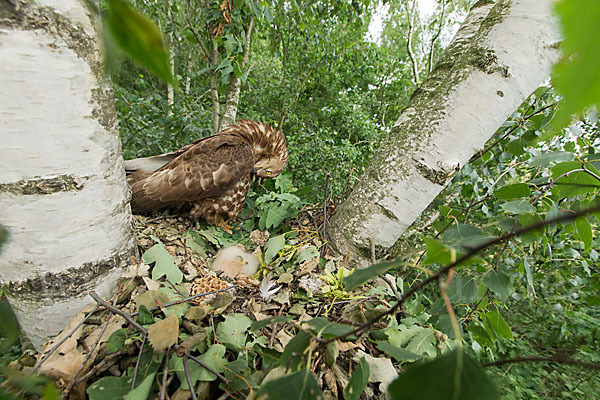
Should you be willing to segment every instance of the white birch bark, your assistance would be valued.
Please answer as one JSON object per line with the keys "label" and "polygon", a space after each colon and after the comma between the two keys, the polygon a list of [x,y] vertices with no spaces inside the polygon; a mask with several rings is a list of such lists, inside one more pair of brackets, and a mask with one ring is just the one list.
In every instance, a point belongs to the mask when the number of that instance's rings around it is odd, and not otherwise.
{"label": "white birch bark", "polygon": [[338,208],[327,229],[329,241],[338,252],[352,255],[353,265],[366,266],[370,257],[370,241],[374,244],[378,254],[384,254],[434,199],[455,174],[484,144],[507,118],[549,74],[553,63],[558,59],[557,43],[560,39],[556,20],[552,13],[553,0],[504,0],[493,3],[485,1],[477,3],[430,75],[416,92],[376,154],[364,175],[347,200]]}
{"label": "white birch bark", "polygon": [[86,294],[94,289],[102,296],[109,296],[121,271],[135,251],[128,194],[116,121],[112,92],[103,80],[104,74],[92,13],[83,0],[37,0],[33,2],[19,1],[14,8],[4,7],[0,12],[0,138],[0,223],[9,229],[9,237],[0,254],[0,281],[24,331],[38,350],[47,338],[58,333],[81,308],[93,300]]}

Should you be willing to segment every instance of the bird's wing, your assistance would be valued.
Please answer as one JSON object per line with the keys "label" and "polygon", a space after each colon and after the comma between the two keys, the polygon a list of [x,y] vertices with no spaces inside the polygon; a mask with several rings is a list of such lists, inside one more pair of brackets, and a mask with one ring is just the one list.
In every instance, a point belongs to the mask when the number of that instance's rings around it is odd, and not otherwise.
{"label": "bird's wing", "polygon": [[200,199],[218,196],[232,187],[243,178],[250,174],[254,165],[254,160],[252,149],[240,138],[234,135],[216,135],[196,142],[180,155],[145,179],[142,188],[145,196],[166,204],[196,201]]}
{"label": "bird's wing", "polygon": [[158,155],[147,157],[133,159],[124,161],[124,165],[127,175],[140,171],[147,172],[152,172],[156,171],[202,141],[210,139],[212,137],[202,137],[174,151]]}

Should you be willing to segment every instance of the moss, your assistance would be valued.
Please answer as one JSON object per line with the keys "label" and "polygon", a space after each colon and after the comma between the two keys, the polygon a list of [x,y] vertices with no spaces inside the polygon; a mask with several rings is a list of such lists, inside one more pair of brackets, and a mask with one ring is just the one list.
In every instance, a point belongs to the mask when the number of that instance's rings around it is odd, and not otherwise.
{"label": "moss", "polygon": [[55,178],[37,178],[4,184],[0,184],[0,192],[6,192],[18,195],[42,195],[68,191],[81,190],[83,187],[83,183],[81,178],[74,177],[70,175],[62,175]]}

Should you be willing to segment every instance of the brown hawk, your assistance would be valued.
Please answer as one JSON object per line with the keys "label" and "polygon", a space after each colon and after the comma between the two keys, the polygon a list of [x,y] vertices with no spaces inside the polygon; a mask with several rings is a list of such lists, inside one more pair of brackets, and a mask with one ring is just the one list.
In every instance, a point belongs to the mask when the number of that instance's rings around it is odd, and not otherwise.
{"label": "brown hawk", "polygon": [[168,207],[173,207],[182,210],[190,210],[190,216],[194,219],[202,218],[211,224],[219,226],[230,232],[228,222],[234,220],[242,209],[250,185],[252,173],[261,178],[271,178],[280,175],[288,162],[288,156],[285,138],[281,132],[263,123],[241,119],[236,125],[232,125],[215,135],[199,139],[173,152],[157,156],[125,161],[125,167],[128,173],[127,179],[132,191],[131,207],[134,213],[144,213]]}

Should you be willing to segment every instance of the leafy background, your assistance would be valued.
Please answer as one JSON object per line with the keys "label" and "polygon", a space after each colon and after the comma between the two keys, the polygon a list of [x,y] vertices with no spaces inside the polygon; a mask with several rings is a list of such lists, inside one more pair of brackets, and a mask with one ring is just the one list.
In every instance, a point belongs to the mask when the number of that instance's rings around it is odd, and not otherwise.
{"label": "leafy background", "polygon": [[[288,140],[290,167],[279,179],[253,187],[241,217],[241,229],[230,237],[210,227],[169,233],[203,258],[213,255],[220,247],[237,242],[248,246],[253,229],[269,230],[272,237],[261,246],[263,275],[272,274],[274,283],[262,281],[266,304],[297,285],[294,275],[310,261],[324,287],[318,295],[301,289],[288,305],[287,314],[256,322],[225,301],[211,306],[213,337],[204,329],[192,335],[180,327],[186,320],[205,321],[207,314],[191,314],[189,305],[150,312],[152,302],[183,297],[186,274],[179,260],[160,239],[148,239],[143,261],[154,266],[148,277],[160,286],[134,301],[138,322],[147,328],[152,351],[139,349],[139,376],[133,381],[131,367],[120,377],[101,376],[86,389],[90,398],[144,397],[156,391],[162,364],[174,375],[179,389],[209,387],[223,373],[230,384],[218,388],[247,395],[249,387],[271,398],[280,398],[282,389],[294,388],[298,398],[322,397],[324,375],[313,375],[315,364],[350,371],[342,388],[346,399],[382,393],[388,383],[392,398],[445,398],[458,390],[458,398],[545,398],[576,399],[595,397],[600,380],[597,370],[600,359],[600,303],[598,211],[572,220],[541,224],[597,205],[600,175],[598,112],[585,107],[600,104],[600,81],[596,22],[600,17],[600,5],[578,0],[564,0],[555,7],[564,31],[563,59],[555,68],[551,85],[542,86],[506,121],[482,151],[473,157],[396,246],[398,259],[351,273],[341,260],[326,258],[317,234],[304,235],[302,221],[317,216],[324,197],[341,201],[357,179],[416,87],[406,47],[411,8],[391,0],[379,42],[369,41],[367,31],[375,4],[367,0],[299,3],[274,0],[270,2],[234,1],[235,5],[258,17],[247,71],[236,70],[243,32],[233,22],[220,38],[219,91],[225,91],[231,73],[244,78],[238,116],[280,125]],[[100,2],[107,25],[107,48],[124,47],[128,55],[112,55],[110,70],[126,159],[165,152],[212,132],[207,66],[186,23],[186,2],[133,2],[133,8],[119,0]],[[349,343],[335,338],[349,334],[349,327],[318,315],[301,326],[297,313],[315,304],[351,301],[360,296],[374,296],[360,315],[332,305],[324,316],[345,316],[361,324],[398,305],[399,315],[381,318],[385,325],[370,324],[366,350],[339,349]],[[430,19],[417,19],[410,34],[422,77],[427,77],[429,52],[435,60],[448,40],[431,41],[443,20],[448,28],[465,16],[469,3],[456,1],[440,4]],[[412,297],[403,297],[434,273],[484,242],[535,224],[542,226],[488,247],[457,267],[441,287],[423,286]],[[19,376],[2,367],[0,377],[33,395],[57,398],[56,388],[44,378]],[[2,365],[25,355],[17,342],[16,320],[6,317],[0,340]],[[110,352],[140,347],[143,338],[134,328],[120,328],[105,341]],[[193,352],[211,370],[167,351],[172,344],[184,342],[195,336]],[[152,19],[171,40],[175,74],[169,73],[167,53],[154,45],[158,29],[148,28]],[[279,352],[267,344],[268,333],[289,325],[295,333]],[[170,105],[165,81],[179,87]],[[537,362],[497,363],[515,358],[535,358]],[[218,3],[201,10],[220,17]],[[135,43],[122,40],[129,35],[139,38]],[[1,315],[11,315],[4,302]],[[384,275],[386,282],[369,279]],[[310,225],[317,232],[319,222]]]}

